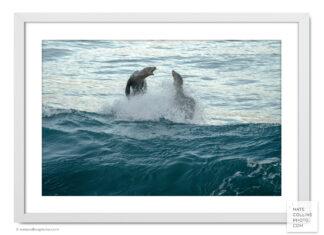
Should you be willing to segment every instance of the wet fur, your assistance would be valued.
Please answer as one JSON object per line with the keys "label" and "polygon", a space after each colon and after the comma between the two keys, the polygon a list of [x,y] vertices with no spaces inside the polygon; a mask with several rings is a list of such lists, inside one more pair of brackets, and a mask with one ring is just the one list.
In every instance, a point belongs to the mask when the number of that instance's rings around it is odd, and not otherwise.
{"label": "wet fur", "polygon": [[[139,71],[135,71],[130,77],[127,82],[126,88],[125,89],[125,93],[128,98],[130,95],[134,95],[141,94],[145,93],[147,89],[147,86],[145,78],[149,76],[154,75],[153,73],[156,69],[156,67],[147,67]],[[132,89],[132,93],[131,91]]]}
{"label": "wet fur", "polygon": [[186,95],[184,93],[182,85],[183,85],[183,80],[180,74],[179,74],[173,70],[172,73],[172,75],[174,79],[174,83],[173,83],[176,90],[175,101],[176,104],[181,111],[184,112],[186,120],[187,119],[192,119],[194,115],[196,103],[194,99],[193,98]]}

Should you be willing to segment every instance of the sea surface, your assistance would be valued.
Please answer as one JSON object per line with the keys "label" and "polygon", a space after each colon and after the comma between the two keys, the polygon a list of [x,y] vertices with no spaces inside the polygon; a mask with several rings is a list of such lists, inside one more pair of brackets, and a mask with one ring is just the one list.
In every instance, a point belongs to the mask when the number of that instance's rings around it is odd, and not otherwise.
{"label": "sea surface", "polygon": [[[42,192],[43,196],[67,196],[71,195],[92,196],[281,196],[281,41],[272,40],[182,41],[125,41],[71,40],[43,40],[42,47]],[[195,99],[196,107],[193,119],[187,119],[185,115],[174,102],[175,90],[173,86],[172,69],[183,76],[185,94]],[[146,94],[126,99],[125,88],[128,79],[133,72],[151,66],[158,67],[154,74],[146,79],[148,88]]]}

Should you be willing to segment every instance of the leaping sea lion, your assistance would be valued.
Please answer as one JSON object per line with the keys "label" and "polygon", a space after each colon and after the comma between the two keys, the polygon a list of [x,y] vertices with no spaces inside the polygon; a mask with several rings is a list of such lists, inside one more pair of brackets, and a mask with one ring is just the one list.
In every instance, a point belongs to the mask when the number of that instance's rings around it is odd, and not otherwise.
{"label": "leaping sea lion", "polygon": [[132,88],[132,95],[136,95],[138,94],[145,93],[147,88],[145,78],[151,75],[155,75],[153,73],[156,69],[156,67],[147,67],[139,71],[135,71],[130,77],[128,80],[125,90],[125,93],[128,98],[131,93],[131,89],[129,88]]}
{"label": "leaping sea lion", "polygon": [[173,83],[176,90],[175,100],[176,104],[179,108],[179,109],[185,113],[185,118],[190,119],[192,119],[194,114],[195,110],[196,103],[194,99],[184,94],[183,87],[183,80],[180,74],[173,70],[172,69],[172,74],[174,81]]}

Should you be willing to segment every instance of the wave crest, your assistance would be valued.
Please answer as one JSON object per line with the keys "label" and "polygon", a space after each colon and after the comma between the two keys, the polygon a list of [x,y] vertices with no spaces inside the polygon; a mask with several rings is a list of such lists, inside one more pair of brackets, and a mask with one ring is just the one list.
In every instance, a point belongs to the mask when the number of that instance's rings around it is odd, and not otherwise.
{"label": "wave crest", "polygon": [[42,117],[51,117],[55,115],[62,114],[67,114],[71,113],[77,110],[69,109],[64,109],[54,108],[43,104],[42,107]]}

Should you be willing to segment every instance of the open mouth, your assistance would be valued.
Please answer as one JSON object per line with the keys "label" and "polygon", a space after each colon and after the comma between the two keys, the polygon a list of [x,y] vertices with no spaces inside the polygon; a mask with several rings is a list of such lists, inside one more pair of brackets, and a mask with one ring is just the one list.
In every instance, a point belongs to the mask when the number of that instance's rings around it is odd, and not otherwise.
{"label": "open mouth", "polygon": [[153,73],[156,69],[156,67],[152,67],[151,70],[151,75],[154,75],[154,73]]}

